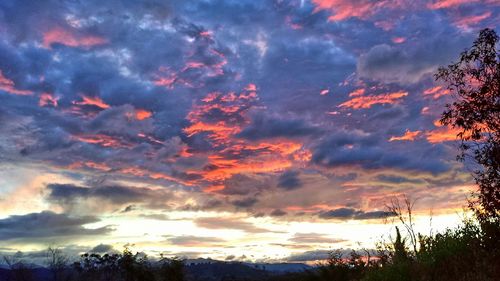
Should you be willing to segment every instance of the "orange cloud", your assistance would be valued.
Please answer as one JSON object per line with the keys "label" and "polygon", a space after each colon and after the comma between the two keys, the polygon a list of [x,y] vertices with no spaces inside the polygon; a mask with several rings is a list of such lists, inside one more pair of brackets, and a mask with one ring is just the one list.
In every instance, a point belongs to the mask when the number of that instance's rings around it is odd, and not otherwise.
{"label": "orange cloud", "polygon": [[294,153],[293,156],[294,160],[305,163],[311,161],[312,157],[312,153],[311,151],[306,149],[302,149]]}
{"label": "orange cloud", "polygon": [[86,143],[99,145],[104,147],[121,148],[129,148],[133,147],[133,144],[125,141],[118,138],[102,134],[85,134],[81,135],[74,135],[71,137],[75,140]]}
{"label": "orange cloud", "polygon": [[366,90],[363,88],[359,88],[361,89],[357,89],[349,94],[349,97],[353,97],[360,96],[364,95]]}
{"label": "orange cloud", "polygon": [[3,75],[2,71],[0,69],[0,90],[7,92],[14,95],[32,95],[33,93],[32,91],[26,90],[20,90],[15,88],[15,83],[11,80],[7,78]]}
{"label": "orange cloud", "polygon": [[149,111],[142,109],[136,109],[135,112],[135,118],[138,120],[142,120],[150,118],[152,115],[153,114]]}
{"label": "orange cloud", "polygon": [[395,141],[413,141],[417,138],[416,137],[420,135],[421,131],[414,131],[406,130],[405,134],[402,134],[404,135],[398,137],[396,136],[391,137],[389,140],[390,142]]}
{"label": "orange cloud", "polygon": [[39,102],[39,106],[46,106],[50,105],[56,107],[58,106],[58,99],[50,93],[44,92],[40,95]]}
{"label": "orange cloud", "polygon": [[329,93],[329,89],[325,89],[321,91],[320,94],[321,95],[323,96],[328,94]]}
{"label": "orange cloud", "polygon": [[[250,141],[236,136],[250,121],[246,114],[249,110],[255,106],[258,99],[256,91],[258,86],[249,83],[242,93],[231,92],[226,94],[213,92],[201,99],[201,103],[194,106],[187,117],[191,124],[183,130],[185,134],[190,137],[203,132],[213,145],[213,150],[203,153],[208,162],[202,170],[190,171],[190,173],[198,175],[201,179],[196,182],[205,186],[204,192],[216,192],[225,188],[224,182],[236,174],[251,174],[281,171],[291,167],[296,162],[310,161],[311,153],[302,148],[302,143],[285,139],[269,141]],[[214,119],[212,112],[215,110],[223,115]],[[186,156],[197,155],[195,151]]]}
{"label": "orange cloud", "polygon": [[457,134],[460,133],[460,130],[449,127],[443,127],[438,129],[429,131],[426,134],[426,138],[428,142],[433,143],[438,143],[450,141],[456,141],[457,139]]}
{"label": "orange cloud", "polygon": [[46,48],[51,48],[52,43],[57,43],[72,47],[80,47],[89,48],[93,46],[100,45],[107,43],[107,40],[101,37],[95,36],[85,36],[76,34],[64,29],[58,27],[48,31],[43,34],[43,46]]}
{"label": "orange cloud", "polygon": [[384,94],[368,96],[362,96],[356,97],[343,103],[338,106],[341,107],[345,107],[355,109],[366,109],[371,107],[377,104],[394,104],[398,103],[400,99],[408,95],[408,92],[399,91],[401,92],[396,92]]}
{"label": "orange cloud", "polygon": [[231,126],[227,125],[223,120],[214,124],[211,124],[202,122],[198,122],[194,123],[190,126],[184,129],[184,131],[189,137],[199,133],[206,132],[210,133],[209,136],[212,140],[217,140],[222,141],[226,139],[228,135],[233,135],[241,131],[241,128],[235,126]]}
{"label": "orange cloud", "polygon": [[457,128],[453,128],[450,126],[445,126],[441,123],[439,119],[434,121],[434,126],[438,127],[437,129],[428,131],[426,134],[426,139],[431,143],[437,143],[451,141],[455,141],[459,138],[457,136],[461,131]]}
{"label": "orange cloud", "polygon": [[102,109],[106,109],[110,107],[109,105],[105,103],[102,99],[98,97],[82,96],[82,101],[78,102],[73,102],[73,104],[80,105],[90,105],[98,107]]}
{"label": "orange cloud", "polygon": [[434,98],[432,99],[437,99],[441,97],[442,96],[449,95],[450,93],[451,92],[447,89],[441,87],[441,86],[437,86],[432,88],[427,89],[423,92],[424,96],[431,96]]}
{"label": "orange cloud", "polygon": [[208,171],[202,175],[206,180],[211,182],[214,181],[216,182],[225,180],[236,174],[255,173],[260,173],[281,171],[292,166],[292,162],[286,159],[272,158],[267,158],[265,159],[257,157],[257,159],[244,159],[238,160],[230,159],[226,159],[221,156],[214,155],[214,156],[209,157],[210,162],[210,166],[215,169]]}

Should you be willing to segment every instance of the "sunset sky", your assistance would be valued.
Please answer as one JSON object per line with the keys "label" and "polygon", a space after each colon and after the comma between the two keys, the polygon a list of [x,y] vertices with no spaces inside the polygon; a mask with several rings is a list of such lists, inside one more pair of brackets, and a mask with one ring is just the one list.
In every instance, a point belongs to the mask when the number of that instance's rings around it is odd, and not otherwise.
{"label": "sunset sky", "polygon": [[500,0],[382,0],[245,0],[39,1],[1,0],[0,5],[0,254],[20,250],[30,254],[54,244],[72,255],[93,249],[103,252],[127,246],[154,256],[160,254],[230,260],[307,262],[324,258],[330,249],[369,248],[395,228],[380,217],[387,216],[385,205],[394,197],[405,195],[415,200],[419,231],[426,232],[456,225],[473,185],[468,171],[457,160],[456,131],[437,122],[447,102],[453,101],[449,91],[432,77],[438,67],[456,61],[461,51],[470,46],[481,28],[497,28],[500,18]]}

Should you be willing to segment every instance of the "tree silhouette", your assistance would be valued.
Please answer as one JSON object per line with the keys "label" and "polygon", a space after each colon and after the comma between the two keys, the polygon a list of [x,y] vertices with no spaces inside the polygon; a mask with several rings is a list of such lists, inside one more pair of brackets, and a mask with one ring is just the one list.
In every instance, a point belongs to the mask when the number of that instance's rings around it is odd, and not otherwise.
{"label": "tree silhouette", "polygon": [[160,262],[161,264],[160,270],[161,274],[161,280],[164,281],[183,281],[185,280],[184,267],[184,261],[181,259],[175,257],[173,258],[167,258],[162,255],[164,254],[161,254]]}
{"label": "tree silhouette", "polygon": [[35,279],[33,275],[31,266],[27,265],[22,259],[23,255],[21,252],[17,252],[17,253],[11,256],[4,256],[3,259],[6,264],[10,270],[10,276],[9,281],[34,281]]}
{"label": "tree silhouette", "polygon": [[449,125],[460,130],[458,136],[461,140],[461,153],[458,158],[463,161],[470,159],[477,164],[473,172],[475,180],[479,186],[478,202],[481,208],[477,209],[480,218],[500,218],[500,57],[496,46],[499,38],[493,29],[484,29],[480,33],[473,46],[462,53],[458,62],[439,69],[436,78],[447,83],[447,87],[454,95],[456,99],[452,104],[448,104],[446,109],[442,115],[441,122],[445,125]]}
{"label": "tree silhouette", "polygon": [[52,274],[52,280],[55,281],[63,280],[64,278],[63,276],[65,271],[68,260],[68,258],[63,254],[61,250],[57,248],[49,247],[46,252],[46,263]]}

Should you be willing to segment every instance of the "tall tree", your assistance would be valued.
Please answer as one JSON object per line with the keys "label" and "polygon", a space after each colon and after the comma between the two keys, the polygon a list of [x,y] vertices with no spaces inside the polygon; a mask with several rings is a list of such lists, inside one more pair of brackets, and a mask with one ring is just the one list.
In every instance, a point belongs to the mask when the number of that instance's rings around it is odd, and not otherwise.
{"label": "tall tree", "polygon": [[480,33],[478,38],[474,41],[473,46],[462,53],[459,61],[446,67],[441,67],[436,75],[437,79],[445,82],[455,98],[454,102],[448,105],[442,116],[441,121],[444,125],[449,125],[460,130],[458,136],[461,140],[461,153],[458,158],[463,161],[475,163],[473,170],[473,175],[479,187],[477,197],[480,208],[476,209],[481,219],[500,218],[500,59],[497,45],[499,38],[493,29],[484,29]]}

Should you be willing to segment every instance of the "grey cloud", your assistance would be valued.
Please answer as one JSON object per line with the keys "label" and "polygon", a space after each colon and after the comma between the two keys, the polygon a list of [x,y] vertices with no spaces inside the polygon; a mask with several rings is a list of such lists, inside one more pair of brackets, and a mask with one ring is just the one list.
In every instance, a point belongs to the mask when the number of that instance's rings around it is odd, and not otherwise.
{"label": "grey cloud", "polygon": [[[345,258],[349,258],[354,249],[349,249],[339,248],[341,249],[321,250],[317,250],[307,251],[300,253],[293,254],[285,259],[292,262],[306,262],[323,261],[329,259],[333,253],[342,255],[340,256]],[[369,253],[375,254],[377,251],[373,249],[368,249]]]}
{"label": "grey cloud", "polygon": [[92,216],[76,217],[71,217],[65,214],[59,214],[49,211],[44,211],[39,213],[32,213],[24,215],[14,215],[4,219],[0,220],[0,240],[25,239],[35,239],[61,237],[77,237],[99,235],[104,235],[109,233],[113,230],[109,226],[92,229],[83,227],[84,225],[99,222],[98,218]]}
{"label": "grey cloud", "polygon": [[177,236],[173,237],[170,237],[167,239],[171,244],[179,246],[214,246],[214,245],[223,243],[225,240],[219,238],[213,237],[188,236],[187,236]]}
{"label": "grey cloud", "polygon": [[251,223],[243,221],[238,219],[228,218],[207,217],[205,218],[200,218],[193,220],[197,226],[209,229],[230,229],[239,230],[250,233],[260,233],[273,232],[263,228],[258,227]]}
{"label": "grey cloud", "polygon": [[99,244],[90,250],[90,252],[95,253],[108,253],[114,251],[114,249],[112,245],[103,244]]}
{"label": "grey cloud", "polygon": [[339,219],[343,220],[350,219],[361,220],[378,219],[390,217],[396,214],[386,211],[372,211],[366,212],[361,210],[357,210],[352,208],[339,208],[333,210],[325,211],[318,213],[318,217],[324,219]]}
{"label": "grey cloud", "polygon": [[383,182],[393,183],[398,184],[405,183],[420,184],[424,182],[423,180],[419,179],[413,179],[401,176],[393,175],[386,175],[385,174],[377,176],[377,179]]}
{"label": "grey cloud", "polygon": [[245,208],[251,207],[257,203],[259,201],[255,198],[250,197],[239,200],[235,200],[231,202],[234,206],[238,207]]}
{"label": "grey cloud", "polygon": [[329,258],[332,252],[333,251],[327,250],[317,250],[313,251],[307,251],[302,253],[294,254],[288,257],[287,260],[291,262],[301,262],[314,261],[325,260]]}
{"label": "grey cloud", "polygon": [[144,204],[151,207],[165,207],[164,201],[173,198],[171,193],[165,190],[155,190],[147,188],[130,187],[114,185],[110,186],[84,187],[68,184],[50,184],[46,186],[48,191],[47,198],[50,202],[59,204],[69,210],[74,209],[80,200],[88,200],[86,199],[100,200],[109,204],[118,205],[127,205],[126,211],[132,211],[135,207],[130,203]]}
{"label": "grey cloud", "polygon": [[280,137],[288,138],[308,136],[318,133],[320,129],[307,124],[304,120],[297,120],[299,119],[291,120],[283,119],[265,118],[259,115],[254,119],[252,124],[244,129],[238,136],[247,139],[255,141],[256,140]]}
{"label": "grey cloud", "polygon": [[398,83],[405,85],[419,82],[426,77],[431,78],[432,74],[437,70],[438,66],[450,63],[461,50],[465,42],[470,40],[469,36],[458,33],[452,30],[439,30],[445,28],[444,26],[438,27],[440,23],[432,23],[431,29],[438,34],[430,34],[421,38],[415,38],[411,45],[404,44],[396,45],[381,44],[374,46],[367,52],[360,56],[357,65],[357,72],[360,77],[376,80],[386,83]]}
{"label": "grey cloud", "polygon": [[[391,168],[407,170],[411,170],[424,171],[434,173],[442,173],[448,171],[451,167],[438,156],[434,150],[434,158],[429,159],[428,156],[418,155],[413,155],[409,150],[400,151],[387,147],[387,141],[381,136],[353,131],[349,133],[345,132],[338,132],[323,140],[313,151],[312,161],[318,164],[331,167],[346,166],[360,166],[366,169]],[[410,149],[419,149],[416,145]]]}
{"label": "grey cloud", "polygon": [[313,233],[295,233],[295,235],[291,238],[288,240],[291,242],[305,244],[319,244],[317,243],[326,244],[332,244],[339,243],[347,241],[348,240],[341,239],[331,238],[323,234]]}
{"label": "grey cloud", "polygon": [[275,217],[281,217],[287,215],[287,212],[284,211],[280,209],[277,209],[273,210],[270,214],[270,216]]}
{"label": "grey cloud", "polygon": [[299,172],[290,170],[283,173],[282,173],[278,179],[278,187],[288,190],[291,190],[296,189],[302,187],[302,183],[299,177]]}

